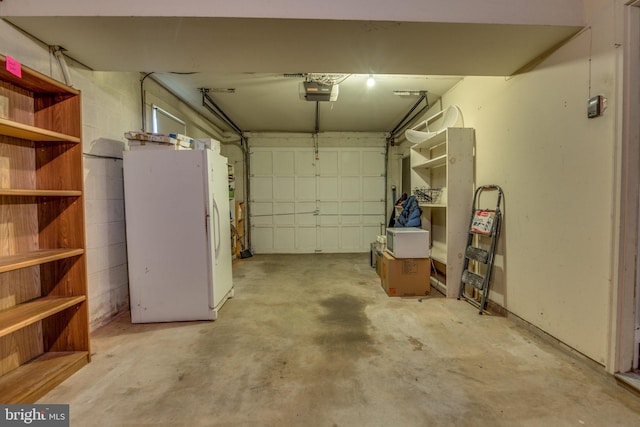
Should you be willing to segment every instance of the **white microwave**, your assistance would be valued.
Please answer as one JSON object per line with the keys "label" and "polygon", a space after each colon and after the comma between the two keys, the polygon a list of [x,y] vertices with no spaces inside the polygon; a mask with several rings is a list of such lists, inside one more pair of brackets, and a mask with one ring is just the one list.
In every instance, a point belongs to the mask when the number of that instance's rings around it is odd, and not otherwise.
{"label": "white microwave", "polygon": [[386,229],[386,251],[390,253],[396,258],[429,258],[429,231],[414,227],[391,227]]}

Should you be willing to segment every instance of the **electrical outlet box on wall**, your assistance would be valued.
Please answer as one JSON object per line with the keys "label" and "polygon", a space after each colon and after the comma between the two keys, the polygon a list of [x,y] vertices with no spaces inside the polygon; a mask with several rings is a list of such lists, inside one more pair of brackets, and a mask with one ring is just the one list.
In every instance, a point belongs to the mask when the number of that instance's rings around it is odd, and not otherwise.
{"label": "electrical outlet box on wall", "polygon": [[603,95],[598,95],[593,97],[589,98],[587,112],[588,118],[594,118],[602,115],[606,107],[606,99]]}

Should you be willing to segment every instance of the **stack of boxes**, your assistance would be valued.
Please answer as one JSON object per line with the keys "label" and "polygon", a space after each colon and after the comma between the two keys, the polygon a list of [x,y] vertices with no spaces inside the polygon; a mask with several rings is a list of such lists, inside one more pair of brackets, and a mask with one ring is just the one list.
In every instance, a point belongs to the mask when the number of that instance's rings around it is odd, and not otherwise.
{"label": "stack of boxes", "polygon": [[418,228],[409,227],[407,228],[388,228],[385,236],[386,244],[382,250],[378,252],[378,246],[375,247],[376,271],[381,279],[381,285],[389,297],[417,296],[424,296],[430,294],[429,232]]}
{"label": "stack of boxes", "polygon": [[193,149],[193,139],[187,136],[179,134],[169,134],[145,132],[130,131],[125,133],[125,137],[128,141],[130,150],[143,149],[148,149],[152,148],[157,149],[167,149],[178,150]]}
{"label": "stack of boxes", "polygon": [[188,149],[201,150],[209,149],[219,154],[221,153],[221,142],[215,139],[207,138],[195,139],[181,134],[128,131],[123,134],[128,141],[129,150],[150,149],[190,150]]}

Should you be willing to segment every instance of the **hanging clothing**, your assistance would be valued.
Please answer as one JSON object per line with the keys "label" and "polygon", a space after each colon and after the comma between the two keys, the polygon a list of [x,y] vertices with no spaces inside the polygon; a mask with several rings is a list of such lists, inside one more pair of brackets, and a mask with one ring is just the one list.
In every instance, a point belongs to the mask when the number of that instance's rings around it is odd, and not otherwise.
{"label": "hanging clothing", "polygon": [[401,206],[403,202],[407,199],[407,193],[403,193],[403,194],[395,203],[393,207],[388,227],[394,227],[395,225],[396,206]]}
{"label": "hanging clothing", "polygon": [[414,195],[409,196],[402,206],[403,209],[398,218],[395,225],[397,227],[421,227],[421,210]]}

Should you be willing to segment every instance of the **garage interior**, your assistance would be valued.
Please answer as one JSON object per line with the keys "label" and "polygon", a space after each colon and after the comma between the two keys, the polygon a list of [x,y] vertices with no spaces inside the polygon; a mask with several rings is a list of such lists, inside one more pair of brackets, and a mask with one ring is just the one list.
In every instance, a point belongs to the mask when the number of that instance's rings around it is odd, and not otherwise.
{"label": "garage interior", "polygon": [[[407,1],[403,9],[380,5],[367,9],[360,2],[320,11],[310,3],[239,6],[219,4],[154,5],[151,15],[142,6],[90,5],[80,9],[71,0],[53,6],[0,2],[2,54],[82,92],[82,134],[89,326],[91,331],[91,362],[38,401],[70,404],[73,425],[523,425],[633,425],[639,416],[640,302],[637,279],[640,101],[634,76],[640,71],[640,14],[637,2],[592,0],[530,3],[522,1],[483,5],[467,0],[459,10],[436,1]],[[129,313],[129,286],[122,157],[128,131],[157,131],[218,140],[234,171],[234,193],[230,213],[237,216],[236,202],[245,210],[242,245],[253,256],[233,260],[234,293],[214,322],[132,324]],[[455,127],[473,128],[473,187],[494,183],[504,190],[504,217],[489,298],[491,310],[481,317],[473,306],[456,299],[452,286],[433,286],[428,297],[388,297],[370,260],[371,243],[384,232],[399,194],[413,189],[406,177],[412,144],[404,137],[405,130],[453,105],[461,113]],[[332,102],[310,102],[301,98],[301,83],[308,80],[329,81],[340,90]],[[604,103],[597,117],[587,117],[588,100],[598,95]],[[13,306],[8,295],[0,308]]]}

